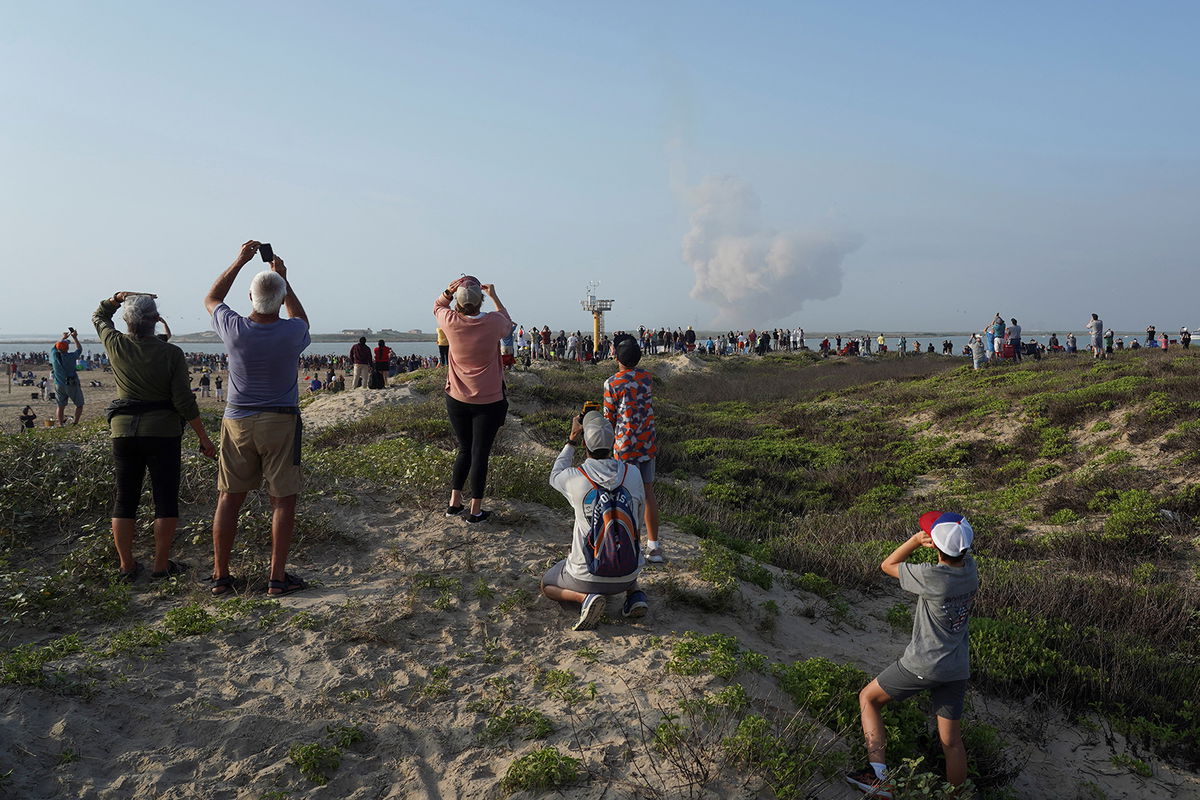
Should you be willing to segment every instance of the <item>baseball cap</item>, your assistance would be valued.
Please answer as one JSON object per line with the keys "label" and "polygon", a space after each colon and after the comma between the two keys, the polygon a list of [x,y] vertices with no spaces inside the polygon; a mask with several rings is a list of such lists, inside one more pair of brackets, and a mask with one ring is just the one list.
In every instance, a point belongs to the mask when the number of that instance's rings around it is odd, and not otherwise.
{"label": "baseball cap", "polygon": [[69,343],[65,340],[60,340],[55,344],[55,348],[60,351],[67,351],[69,348]]}
{"label": "baseball cap", "polygon": [[483,294],[482,290],[478,284],[465,284],[459,286],[455,291],[455,298],[458,305],[466,307],[468,306],[477,307],[481,305],[483,301]]}
{"label": "baseball cap", "polygon": [[970,523],[959,513],[932,511],[921,516],[919,522],[921,529],[930,534],[937,548],[948,557],[957,558],[972,546],[974,533]]}
{"label": "baseball cap", "polygon": [[617,360],[626,367],[634,367],[639,363],[642,354],[641,349],[636,340],[631,336],[627,336],[616,343],[614,349]]}
{"label": "baseball cap", "polygon": [[612,427],[602,414],[594,410],[588,412],[584,417],[582,422],[584,442],[587,449],[593,452],[612,449],[614,443],[615,435]]}

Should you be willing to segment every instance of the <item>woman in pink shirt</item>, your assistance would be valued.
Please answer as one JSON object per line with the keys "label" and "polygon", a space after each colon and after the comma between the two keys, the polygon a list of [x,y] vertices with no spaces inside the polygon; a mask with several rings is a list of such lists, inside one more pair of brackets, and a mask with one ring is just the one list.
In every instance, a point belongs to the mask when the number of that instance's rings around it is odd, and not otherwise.
{"label": "woman in pink shirt", "polygon": [[[469,474],[471,481],[471,500],[467,518],[468,523],[482,523],[490,513],[481,509],[490,452],[497,433],[505,420],[508,404],[506,397],[498,341],[508,335],[512,327],[511,319],[495,292],[494,285],[482,285],[473,277],[463,277],[453,282],[435,301],[434,316],[449,342],[448,371],[445,389],[448,416],[459,444],[452,472],[452,490],[446,516],[457,516],[465,510],[462,497],[462,490]],[[482,313],[481,307],[485,292],[497,308],[494,312]]]}

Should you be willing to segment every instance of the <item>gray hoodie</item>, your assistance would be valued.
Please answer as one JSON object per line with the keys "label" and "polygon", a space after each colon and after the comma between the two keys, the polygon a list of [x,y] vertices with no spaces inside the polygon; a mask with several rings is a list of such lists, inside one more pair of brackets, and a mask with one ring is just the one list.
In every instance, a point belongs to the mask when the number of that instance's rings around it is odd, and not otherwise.
{"label": "gray hoodie", "polygon": [[567,443],[556,459],[550,477],[549,484],[567,498],[575,512],[571,550],[566,560],[565,573],[578,580],[599,583],[625,583],[636,578],[645,559],[639,554],[639,569],[629,576],[605,577],[593,575],[588,570],[584,554],[585,541],[590,528],[585,505],[588,493],[593,490],[593,485],[579,470],[584,470],[597,485],[609,489],[616,488],[622,481],[633,497],[633,505],[630,510],[635,521],[640,525],[643,518],[645,502],[645,491],[638,465],[609,459],[602,460],[587,458],[579,468],[573,467],[574,446]]}

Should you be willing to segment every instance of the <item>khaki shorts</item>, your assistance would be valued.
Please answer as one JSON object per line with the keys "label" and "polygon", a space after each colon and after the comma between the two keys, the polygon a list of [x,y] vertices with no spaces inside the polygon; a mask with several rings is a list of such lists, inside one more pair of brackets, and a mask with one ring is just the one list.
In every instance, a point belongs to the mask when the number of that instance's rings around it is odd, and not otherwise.
{"label": "khaki shorts", "polygon": [[301,468],[297,461],[297,416],[290,414],[264,412],[240,419],[223,418],[221,430],[218,488],[220,492],[243,493],[257,489],[265,481],[268,493],[273,497],[286,497],[300,493],[301,487]]}

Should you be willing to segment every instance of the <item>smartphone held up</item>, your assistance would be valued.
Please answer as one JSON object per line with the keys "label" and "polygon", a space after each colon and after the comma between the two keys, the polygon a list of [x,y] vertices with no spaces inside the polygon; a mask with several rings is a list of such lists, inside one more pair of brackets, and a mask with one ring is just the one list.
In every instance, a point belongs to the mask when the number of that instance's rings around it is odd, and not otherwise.
{"label": "smartphone held up", "polygon": [[273,250],[271,244],[265,242],[260,244],[259,251],[263,261],[270,264],[274,258]]}

